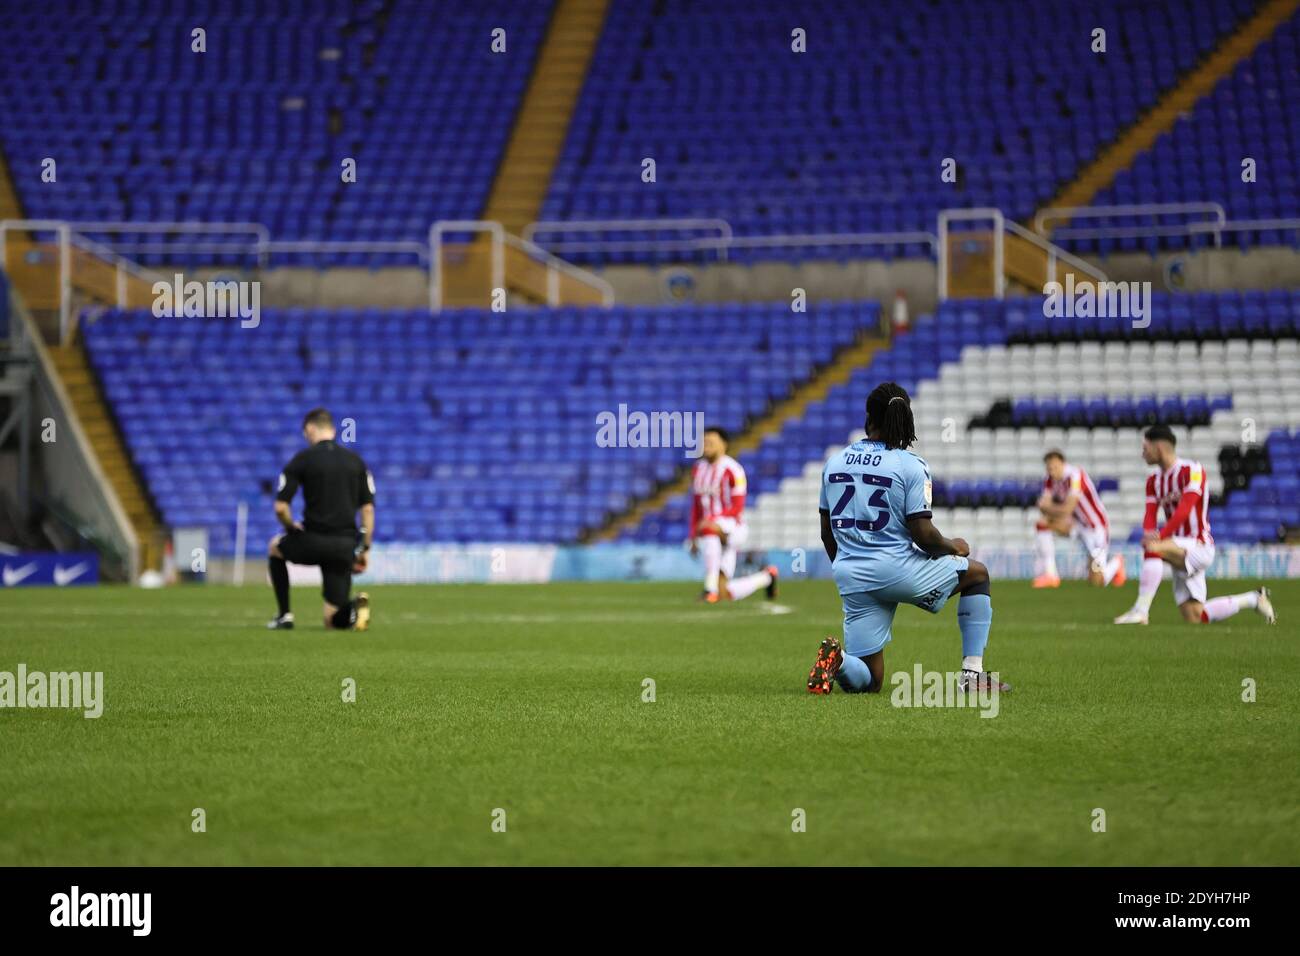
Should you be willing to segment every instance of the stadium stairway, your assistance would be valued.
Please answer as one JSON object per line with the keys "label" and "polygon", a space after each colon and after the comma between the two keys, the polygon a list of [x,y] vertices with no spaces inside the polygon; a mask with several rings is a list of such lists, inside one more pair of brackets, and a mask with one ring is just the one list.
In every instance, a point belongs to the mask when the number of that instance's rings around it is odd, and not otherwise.
{"label": "stadium stairway", "polygon": [[[811,403],[823,402],[831,390],[848,382],[856,369],[868,366],[877,351],[887,348],[887,342],[864,331],[853,344],[844,349],[826,366],[783,401],[779,402],[741,434],[732,437],[728,452],[735,457],[752,450],[768,439],[778,435],[788,422],[801,420]],[[671,500],[687,493],[690,486],[690,469],[684,469],[676,478],[610,521],[593,536],[594,540],[613,540],[635,531],[644,517],[662,510]]]}
{"label": "stadium stairway", "polygon": [[[128,459],[123,446],[80,345],[73,344],[49,349],[56,369],[99,464],[111,482],[140,542],[141,569],[157,569],[161,560],[161,526]],[[11,236],[6,244],[4,268],[27,307],[35,312],[57,310],[60,304],[58,248],[50,243],[34,243],[26,234]],[[109,262],[78,248],[72,253],[71,279],[74,290],[98,302],[111,305],[117,301],[119,275]],[[24,216],[4,159],[0,154],[0,219],[20,219]],[[154,299],[148,283],[136,276],[124,275],[126,300],[133,306],[145,307]]]}
{"label": "stadium stairway", "polygon": [[[1031,293],[1041,290],[1049,280],[1066,281],[1067,274],[1074,273],[1076,283],[1092,281],[1093,276],[1066,265],[1059,257],[1067,251],[1050,242],[1035,243],[1009,230],[1003,233],[1003,275],[1012,293]],[[948,296],[955,299],[978,298],[992,298],[997,296],[993,256],[995,232],[962,232],[953,235],[961,242],[949,242]],[[968,243],[972,249],[962,249]]]}
{"label": "stadium stairway", "polygon": [[100,465],[129,519],[140,544],[140,566],[142,570],[159,568],[162,555],[162,526],[131,462],[80,343],[51,348],[49,352],[84,433]]}
{"label": "stadium stairway", "polygon": [[509,232],[519,234],[528,223],[536,221],[605,19],[608,0],[558,0],[537,58],[536,64],[490,193],[484,218],[501,222]]}
{"label": "stadium stairway", "polygon": [[[1261,5],[1256,14],[1243,22],[1239,28],[1220,43],[1213,53],[1161,97],[1155,106],[1125,131],[1049,201],[1045,208],[1070,208],[1090,205],[1098,194],[1112,184],[1120,171],[1129,168],[1140,154],[1152,148],[1160,136],[1171,131],[1180,118],[1188,115],[1197,101],[1210,93],[1219,82],[1227,77],[1300,8],[1300,0],[1271,0]],[[1056,220],[1056,226],[1065,226],[1068,220]]]}
{"label": "stadium stairway", "polygon": [[[27,233],[16,233],[7,237],[3,266],[28,308],[36,312],[59,309],[60,300],[58,247],[52,242],[35,243]],[[107,305],[117,304],[119,297],[117,270],[110,262],[84,249],[73,247],[70,277],[73,289],[92,300]],[[0,151],[0,221],[25,218],[22,206],[13,184],[5,158]],[[154,299],[149,283],[134,275],[126,274],[119,278],[125,285],[124,292],[126,304],[136,307],[147,307]]]}
{"label": "stadium stairway", "polygon": [[[526,225],[537,219],[604,21],[608,0],[559,0],[554,10],[487,201],[483,219],[501,223],[508,235],[520,235]],[[483,292],[491,289],[491,246],[481,237],[457,249],[443,264],[445,283],[443,298],[445,305],[478,307],[489,304]],[[504,277],[508,289],[534,303],[548,302],[548,278],[545,267],[518,247],[505,246]],[[568,275],[560,275],[557,295],[561,304],[592,305],[600,303],[600,292]]]}

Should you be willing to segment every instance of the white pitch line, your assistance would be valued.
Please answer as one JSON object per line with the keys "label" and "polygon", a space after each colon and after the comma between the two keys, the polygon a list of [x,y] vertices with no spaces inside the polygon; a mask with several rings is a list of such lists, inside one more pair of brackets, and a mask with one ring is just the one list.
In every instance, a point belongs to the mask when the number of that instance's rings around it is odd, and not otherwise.
{"label": "white pitch line", "polygon": [[[515,625],[558,624],[628,624],[628,611],[574,611],[558,609],[550,613],[516,613],[459,611],[446,613],[406,611],[384,613],[380,607],[376,620],[381,622],[385,616],[394,620],[442,625],[489,624]],[[239,623],[265,620],[266,614],[246,609],[185,609],[156,607],[140,608],[94,608],[64,607],[28,609],[25,613],[27,618],[63,622],[65,626],[94,627],[94,619],[107,617],[156,620],[185,618],[220,619]],[[699,623],[719,620],[720,612],[714,608],[686,609],[641,605],[634,608],[636,614],[644,614],[651,623]],[[765,604],[753,604],[748,607],[729,609],[720,615],[732,619],[768,614],[790,613],[793,609]]]}

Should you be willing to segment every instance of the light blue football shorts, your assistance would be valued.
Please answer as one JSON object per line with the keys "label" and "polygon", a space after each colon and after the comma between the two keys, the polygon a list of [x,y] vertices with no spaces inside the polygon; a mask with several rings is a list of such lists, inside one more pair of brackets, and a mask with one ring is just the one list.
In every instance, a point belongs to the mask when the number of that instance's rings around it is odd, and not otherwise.
{"label": "light blue football shorts", "polygon": [[856,592],[842,595],[844,614],[844,653],[860,657],[875,653],[891,641],[893,620],[899,603],[911,604],[937,614],[945,605],[957,584],[959,574],[969,567],[969,559],[950,555],[932,559],[917,557],[906,575],[892,585],[870,591]]}

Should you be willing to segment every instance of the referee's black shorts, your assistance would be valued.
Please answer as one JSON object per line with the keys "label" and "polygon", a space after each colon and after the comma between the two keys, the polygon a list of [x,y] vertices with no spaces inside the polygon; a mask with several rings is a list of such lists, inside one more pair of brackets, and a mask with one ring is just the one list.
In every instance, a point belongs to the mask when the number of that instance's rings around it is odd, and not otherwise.
{"label": "referee's black shorts", "polygon": [[280,538],[278,548],[285,560],[291,563],[303,565],[316,565],[321,568],[323,581],[322,594],[326,602],[336,607],[344,606],[349,601],[356,537],[355,533],[325,534],[304,531],[288,532]]}

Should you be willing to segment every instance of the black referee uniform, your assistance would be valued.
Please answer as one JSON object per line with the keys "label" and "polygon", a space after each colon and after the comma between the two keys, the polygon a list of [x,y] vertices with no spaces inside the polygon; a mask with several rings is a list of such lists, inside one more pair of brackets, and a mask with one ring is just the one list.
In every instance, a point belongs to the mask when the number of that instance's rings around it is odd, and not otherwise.
{"label": "black referee uniform", "polygon": [[[301,486],[304,499],[302,530],[289,530],[279,539],[278,548],[284,560],[295,564],[318,565],[322,572],[324,601],[339,609],[334,626],[348,626],[343,619],[354,612],[349,599],[353,569],[362,537],[356,525],[356,514],[361,507],[375,502],[373,478],[360,456],[329,439],[319,441],[298,453],[285,467],[280,477],[277,500],[289,504]],[[286,570],[286,586],[280,609],[281,617],[288,613]]]}

